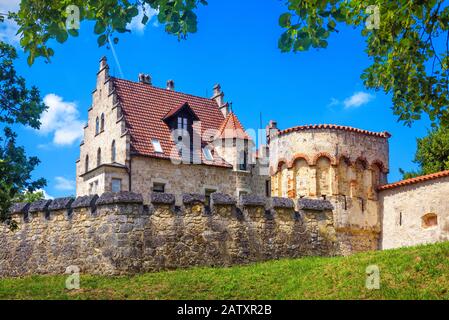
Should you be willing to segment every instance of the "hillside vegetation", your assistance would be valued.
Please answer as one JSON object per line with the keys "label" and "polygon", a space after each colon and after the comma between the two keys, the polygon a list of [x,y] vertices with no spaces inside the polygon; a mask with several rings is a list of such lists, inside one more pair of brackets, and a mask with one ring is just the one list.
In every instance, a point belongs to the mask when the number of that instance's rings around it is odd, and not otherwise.
{"label": "hillside vegetation", "polygon": [[[0,299],[449,299],[449,242],[437,244],[393,250],[364,253],[348,257],[288,259],[227,268],[195,268],[184,270],[168,271],[131,276],[112,277],[87,275],[81,276],[81,289],[74,291],[65,290],[65,276],[34,276],[22,278],[0,279]],[[365,286],[366,277],[365,270],[368,265],[377,265],[380,270],[380,290],[368,290]]]}

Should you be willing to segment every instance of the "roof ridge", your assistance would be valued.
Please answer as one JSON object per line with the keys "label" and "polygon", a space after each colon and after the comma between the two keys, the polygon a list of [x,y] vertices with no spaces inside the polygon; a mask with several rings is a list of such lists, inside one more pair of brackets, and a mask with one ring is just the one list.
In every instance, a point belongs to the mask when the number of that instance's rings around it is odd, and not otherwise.
{"label": "roof ridge", "polygon": [[425,175],[423,175],[411,178],[402,180],[392,183],[383,185],[378,187],[378,191],[381,191],[390,189],[402,186],[410,185],[439,178],[448,177],[449,175],[449,170],[444,170],[438,172]]}
{"label": "roof ridge", "polygon": [[[160,91],[169,93],[170,94],[177,94],[200,99],[206,100],[211,102],[215,102],[212,98],[208,98],[195,95],[182,92],[179,91],[169,90],[152,85],[147,84],[143,84],[146,86],[150,86],[150,87]],[[137,81],[134,81],[111,76],[110,78],[114,80],[124,81],[128,82],[132,84],[136,84],[140,85],[141,83]],[[218,104],[217,107],[218,109]]]}
{"label": "roof ridge", "polygon": [[287,134],[288,133],[302,130],[313,129],[333,129],[340,130],[349,131],[370,135],[387,138],[391,137],[390,133],[386,131],[382,132],[378,132],[370,131],[349,126],[332,124],[310,124],[308,125],[302,125],[289,128],[282,130],[279,131],[279,135]]}

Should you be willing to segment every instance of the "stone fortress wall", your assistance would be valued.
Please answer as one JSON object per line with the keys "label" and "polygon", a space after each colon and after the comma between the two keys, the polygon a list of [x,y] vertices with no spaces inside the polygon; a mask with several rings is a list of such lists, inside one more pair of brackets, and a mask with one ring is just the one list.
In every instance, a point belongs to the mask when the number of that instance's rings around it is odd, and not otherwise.
{"label": "stone fortress wall", "polygon": [[143,195],[126,192],[89,196],[38,201],[30,204],[16,204],[11,210],[12,217],[18,224],[18,228],[13,231],[5,225],[0,225],[0,276],[21,276],[29,274],[61,274],[70,266],[78,266],[83,273],[116,275],[195,266],[226,266],[286,257],[317,256],[331,256],[344,254],[341,248],[351,248],[355,251],[377,249],[353,244],[359,240],[337,232],[334,226],[333,207],[329,201],[313,199],[300,199],[297,204],[299,211],[295,210],[294,200],[283,198],[264,198],[252,195],[241,196],[237,205],[235,198],[225,194],[213,193],[211,199],[211,206],[206,206],[204,195],[183,194],[183,206],[176,206],[173,194],[153,193],[150,198],[151,206],[144,205]]}

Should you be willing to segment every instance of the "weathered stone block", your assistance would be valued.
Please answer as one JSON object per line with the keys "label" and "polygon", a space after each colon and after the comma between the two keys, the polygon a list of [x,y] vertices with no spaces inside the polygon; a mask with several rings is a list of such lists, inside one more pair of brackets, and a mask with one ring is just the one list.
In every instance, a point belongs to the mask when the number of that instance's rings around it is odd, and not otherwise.
{"label": "weathered stone block", "polygon": [[102,194],[96,203],[97,206],[101,205],[114,204],[143,204],[143,198],[141,194],[134,193],[132,192],[125,191],[116,193],[111,192],[107,192]]}
{"label": "weathered stone block", "polygon": [[298,200],[298,206],[300,210],[305,210],[324,211],[333,210],[334,208],[330,201],[326,200],[316,199],[311,199],[303,198]]}
{"label": "weathered stone block", "polygon": [[173,194],[163,193],[152,193],[150,196],[150,200],[152,204],[164,204],[171,205],[175,204],[175,197]]}
{"label": "weathered stone block", "polygon": [[273,197],[271,201],[271,206],[274,208],[294,208],[294,202],[293,200],[289,198]]}
{"label": "weathered stone block", "polygon": [[95,207],[96,203],[96,202],[98,199],[99,198],[98,195],[89,195],[85,196],[77,197],[71,205],[71,208],[75,209],[78,208],[91,208]]}
{"label": "weathered stone block", "polygon": [[242,195],[240,198],[240,204],[245,207],[260,206],[265,206],[266,204],[266,199],[263,197],[256,195]]}
{"label": "weathered stone block", "polygon": [[52,201],[53,200],[49,200],[45,199],[43,200],[39,200],[30,204],[29,211],[30,212],[43,212],[47,211],[49,206]]}
{"label": "weathered stone block", "polygon": [[201,194],[184,193],[182,197],[184,205],[191,205],[200,203],[204,204],[206,199],[205,200],[205,195]]}
{"label": "weathered stone block", "polygon": [[234,198],[229,195],[221,193],[213,193],[211,196],[212,207],[214,205],[236,205],[236,201],[235,198]]}
{"label": "weathered stone block", "polygon": [[30,205],[30,203],[14,203],[11,207],[9,211],[12,214],[25,214],[28,212]]}
{"label": "weathered stone block", "polygon": [[71,208],[71,204],[73,203],[75,199],[71,197],[66,197],[64,198],[58,198],[53,200],[49,206],[48,209],[53,211],[58,210],[70,209]]}

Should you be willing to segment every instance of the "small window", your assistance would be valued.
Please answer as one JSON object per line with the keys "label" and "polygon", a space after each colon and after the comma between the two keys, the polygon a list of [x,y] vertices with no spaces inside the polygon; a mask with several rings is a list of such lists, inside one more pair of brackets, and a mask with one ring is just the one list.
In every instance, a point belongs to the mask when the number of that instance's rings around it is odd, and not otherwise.
{"label": "small window", "polygon": [[101,148],[98,148],[97,153],[97,166],[100,166],[102,163],[101,152]]}
{"label": "small window", "polygon": [[266,180],[265,185],[266,197],[271,197],[271,182],[270,180]]}
{"label": "small window", "polygon": [[86,155],[85,162],[85,172],[88,172],[89,170],[89,157],[90,156]]}
{"label": "small window", "polygon": [[117,179],[113,178],[112,180],[112,184],[111,188],[112,192],[118,193],[116,192],[121,192],[121,179]]}
{"label": "small window", "polygon": [[165,184],[163,183],[154,183],[153,186],[153,192],[162,193],[166,192],[165,191]]}
{"label": "small window", "polygon": [[95,134],[98,135],[100,131],[100,121],[98,117],[97,116],[96,121]]}
{"label": "small window", "polygon": [[422,217],[422,227],[426,229],[428,228],[435,227],[438,225],[438,218],[436,214],[434,213],[428,213]]}
{"label": "small window", "polygon": [[157,139],[152,139],[152,141],[153,147],[155,152],[159,153],[163,153],[163,150],[159,140]]}
{"label": "small window", "polygon": [[104,114],[101,114],[101,121],[100,128],[100,132],[104,131],[105,119],[105,118]]}
{"label": "small window", "polygon": [[211,194],[216,192],[218,190],[214,189],[205,189],[205,195],[206,203],[204,203],[208,206],[210,206],[210,204]]}
{"label": "small window", "polygon": [[111,148],[111,161],[112,163],[116,162],[116,146],[115,139],[112,143]]}
{"label": "small window", "polygon": [[203,148],[203,153],[206,160],[211,161],[213,161],[213,156],[211,151],[210,148],[206,147]]}
{"label": "small window", "polygon": [[248,192],[246,191],[239,191],[239,197],[244,195],[248,195]]}
{"label": "small window", "polygon": [[248,167],[247,164],[248,153],[245,151],[240,153],[239,162],[239,170],[244,171],[246,171]]}

